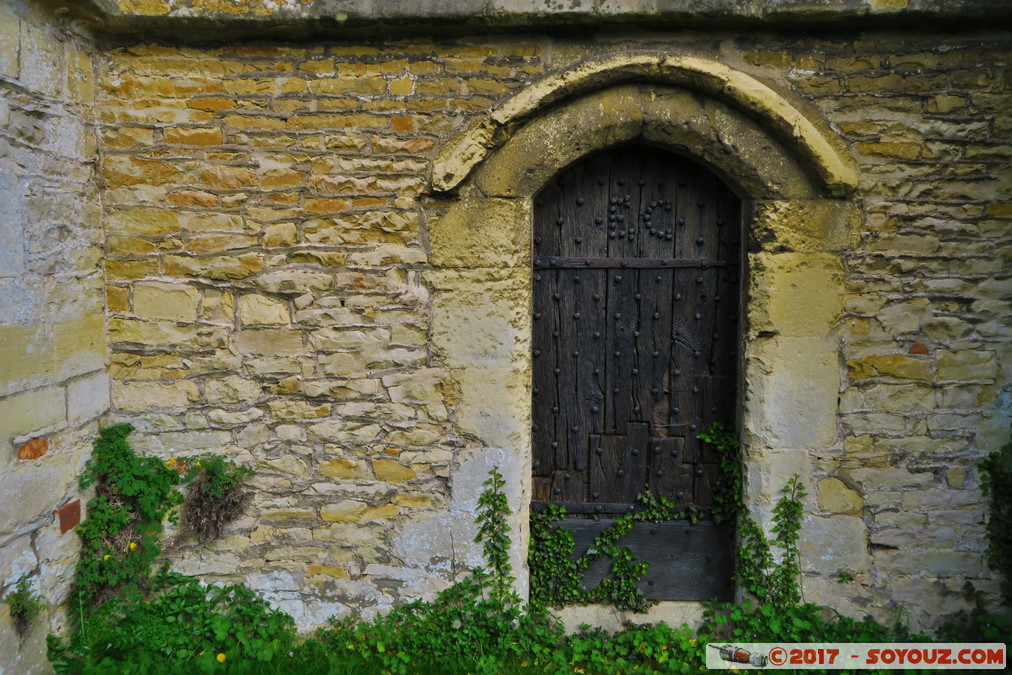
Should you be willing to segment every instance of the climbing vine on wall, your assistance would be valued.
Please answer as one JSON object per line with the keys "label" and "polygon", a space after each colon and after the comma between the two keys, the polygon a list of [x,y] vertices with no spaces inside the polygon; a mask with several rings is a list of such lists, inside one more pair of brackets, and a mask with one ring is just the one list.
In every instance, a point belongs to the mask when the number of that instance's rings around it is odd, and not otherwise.
{"label": "climbing vine on wall", "polygon": [[[745,511],[742,493],[743,472],[737,437],[720,423],[716,423],[697,437],[714,446],[720,459],[713,509],[698,509],[693,506],[680,506],[663,497],[645,491],[635,498],[641,509],[622,516],[595,537],[591,546],[579,557],[573,557],[575,542],[571,532],[556,525],[569,515],[565,508],[556,504],[550,504],[531,515],[531,542],[529,551],[530,591],[532,603],[554,607],[598,603],[610,605],[618,609],[644,612],[650,605],[637,584],[649,572],[649,563],[637,561],[629,548],[620,544],[620,540],[632,530],[636,522],[662,522],[687,518],[693,523],[707,515],[718,523],[733,523],[738,515]],[[591,565],[604,558],[611,560],[611,573],[594,588],[586,588],[584,578]]]}
{"label": "climbing vine on wall", "polygon": [[987,554],[989,566],[1001,574],[1001,594],[1004,605],[1012,607],[1012,438],[1000,448],[990,453],[981,464],[983,494],[991,496],[991,512],[986,531],[988,545]]}

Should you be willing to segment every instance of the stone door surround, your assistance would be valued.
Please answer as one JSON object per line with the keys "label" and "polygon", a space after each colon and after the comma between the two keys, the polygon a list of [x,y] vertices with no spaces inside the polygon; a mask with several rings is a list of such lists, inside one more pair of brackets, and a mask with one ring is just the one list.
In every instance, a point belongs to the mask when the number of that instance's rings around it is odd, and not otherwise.
{"label": "stone door surround", "polygon": [[460,385],[456,422],[460,432],[476,440],[473,461],[506,464],[510,503],[517,507],[514,570],[522,570],[527,551],[527,505],[531,499],[531,230],[533,197],[549,179],[584,155],[629,141],[656,145],[705,164],[721,176],[743,200],[747,249],[742,328],[742,430],[748,464],[746,499],[762,523],[788,477],[796,472],[810,485],[810,453],[838,445],[837,400],[840,385],[839,346],[835,331],[842,313],[843,271],[840,253],[852,245],[861,212],[849,198],[857,187],[857,166],[842,143],[813,110],[788,92],[779,92],[742,71],[702,58],[651,53],[624,53],[585,60],[541,79],[505,100],[443,148],[433,167],[432,188],[448,194],[447,210],[427,224],[432,267],[424,277],[433,290],[432,345],[434,357]]}

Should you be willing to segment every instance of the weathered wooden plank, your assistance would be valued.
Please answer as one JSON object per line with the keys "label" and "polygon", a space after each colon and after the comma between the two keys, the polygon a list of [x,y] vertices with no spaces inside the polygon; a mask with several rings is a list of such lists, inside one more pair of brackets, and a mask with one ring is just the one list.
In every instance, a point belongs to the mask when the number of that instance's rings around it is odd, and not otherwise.
{"label": "weathered wooden plank", "polygon": [[592,500],[602,502],[633,503],[637,495],[644,490],[646,474],[646,446],[648,438],[648,424],[630,424],[627,425],[628,433],[624,435],[602,435],[590,459],[590,488]]}
{"label": "weathered wooden plank", "polygon": [[651,438],[650,443],[650,460],[648,484],[653,495],[665,497],[679,504],[691,503],[693,496],[694,472],[694,462],[686,454],[686,443],[684,438],[674,437],[670,438]]}
{"label": "weathered wooden plank", "polygon": [[556,287],[555,278],[558,272],[547,270],[534,272],[533,295],[534,311],[532,325],[532,393],[533,415],[532,441],[533,445],[532,470],[534,476],[550,477],[555,464],[554,453],[551,444],[556,437],[556,424],[558,405],[558,391],[554,373],[556,358],[556,349],[552,334],[557,329],[558,317],[552,296]]}
{"label": "weathered wooden plank", "polygon": [[715,464],[703,463],[695,463],[694,499],[694,503],[702,508],[711,508],[713,505],[713,496],[716,486],[716,481],[718,473],[718,466]]}
{"label": "weathered wooden plank", "polygon": [[532,481],[532,504],[535,502],[547,502],[552,500],[551,479],[550,477],[533,476]]}
{"label": "weathered wooden plank", "polygon": [[604,258],[571,257],[539,255],[533,261],[534,269],[614,269],[618,268],[643,269],[661,269],[694,268],[704,269],[724,267],[736,267],[738,262],[706,258],[690,259],[661,258],[657,257]]}
{"label": "weathered wooden plank", "polygon": [[[728,602],[734,593],[731,578],[733,567],[733,530],[727,526],[715,524],[711,521],[701,521],[694,524],[680,520],[661,523],[637,523],[631,532],[617,543],[632,550],[636,560],[648,562],[651,568],[638,585],[648,600],[667,600],[700,601],[715,598]],[[598,535],[615,521],[610,519],[590,520],[566,519],[557,525],[572,532],[574,539],[574,560],[585,553]],[[612,560],[603,558],[590,567],[585,578],[586,587],[593,588],[610,572]]]}

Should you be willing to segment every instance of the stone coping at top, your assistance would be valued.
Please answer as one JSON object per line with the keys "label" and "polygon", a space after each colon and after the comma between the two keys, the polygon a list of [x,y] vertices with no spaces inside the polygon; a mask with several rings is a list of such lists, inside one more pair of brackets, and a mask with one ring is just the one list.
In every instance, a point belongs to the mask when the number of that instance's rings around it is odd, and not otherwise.
{"label": "stone coping at top", "polygon": [[193,40],[215,40],[262,36],[314,38],[330,35],[355,36],[372,33],[424,33],[433,29],[468,31],[587,28],[603,24],[621,24],[653,30],[664,29],[773,25],[807,27],[830,24],[843,27],[905,28],[934,24],[953,29],[974,26],[992,26],[1002,17],[1012,18],[1012,3],[1007,0],[782,0],[760,3],[751,0],[39,0],[59,13],[86,22],[102,32],[140,37],[151,35]]}

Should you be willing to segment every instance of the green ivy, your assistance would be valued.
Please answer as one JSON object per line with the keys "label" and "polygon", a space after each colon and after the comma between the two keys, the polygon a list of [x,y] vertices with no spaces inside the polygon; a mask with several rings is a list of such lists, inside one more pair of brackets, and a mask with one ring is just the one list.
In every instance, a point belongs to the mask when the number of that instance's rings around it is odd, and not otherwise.
{"label": "green ivy", "polygon": [[[528,560],[530,572],[530,595],[532,603],[554,607],[576,604],[605,603],[624,610],[645,611],[649,605],[637,584],[649,570],[649,563],[635,561],[632,551],[626,547],[619,546],[617,542],[632,530],[636,520],[633,514],[625,514],[596,536],[591,546],[580,556],[573,560],[574,544],[572,533],[555,525],[568,515],[565,508],[555,504],[551,504],[533,513],[531,519],[531,540]],[[611,576],[604,578],[593,590],[584,587],[584,577],[589,567],[603,557],[611,558]]]}
{"label": "green ivy", "polygon": [[1001,593],[1003,604],[1012,608],[1012,437],[1008,442],[999,449],[991,452],[981,464],[982,475],[981,480],[983,495],[991,497],[991,511],[986,530],[988,545],[987,554],[989,566],[1001,575]]}
{"label": "green ivy", "polygon": [[716,484],[713,496],[714,506],[711,513],[713,520],[717,523],[733,523],[737,517],[745,512],[743,489],[744,471],[739,442],[736,433],[728,429],[721,422],[715,422],[706,430],[698,435],[697,438],[713,446],[718,453],[719,461]]}
{"label": "green ivy", "polygon": [[483,483],[488,487],[478,499],[478,515],[475,522],[479,524],[478,533],[474,541],[483,543],[483,551],[492,573],[493,587],[499,597],[506,597],[508,589],[515,579],[510,575],[512,568],[508,560],[510,551],[511,541],[508,533],[511,529],[507,523],[507,517],[511,513],[506,495],[501,491],[506,482],[496,467],[490,471],[490,477]]}
{"label": "green ivy", "polygon": [[[760,527],[748,516],[743,515],[740,520],[740,543],[735,578],[738,585],[760,601],[776,607],[784,607],[798,603],[803,598],[800,583],[800,557],[798,546],[803,509],[802,498],[807,495],[797,475],[793,475],[783,490],[784,494],[773,509],[773,526],[770,531],[774,534],[772,542],[768,540]],[[772,549],[773,544],[781,550],[780,560],[776,562]]]}
{"label": "green ivy", "polygon": [[40,596],[31,586],[26,574],[20,578],[15,586],[15,590],[11,591],[4,596],[4,600],[8,605],[15,628],[20,635],[25,636],[32,622],[46,608]]}
{"label": "green ivy", "polygon": [[[531,515],[531,540],[528,559],[531,601],[551,607],[597,603],[611,605],[617,609],[645,612],[650,605],[638,585],[649,570],[649,563],[637,561],[629,548],[620,545],[620,540],[632,530],[636,522],[664,522],[686,518],[693,523],[708,515],[717,523],[733,522],[744,509],[742,490],[743,473],[738,439],[719,422],[696,437],[714,446],[720,457],[720,465],[712,510],[701,510],[693,505],[683,506],[648,491],[636,496],[639,510],[621,516],[595,538],[593,544],[580,556],[574,557],[575,544],[571,533],[556,525],[568,515],[565,508],[551,503]],[[584,577],[589,567],[602,558],[611,559],[611,573],[592,589],[585,588]]]}

